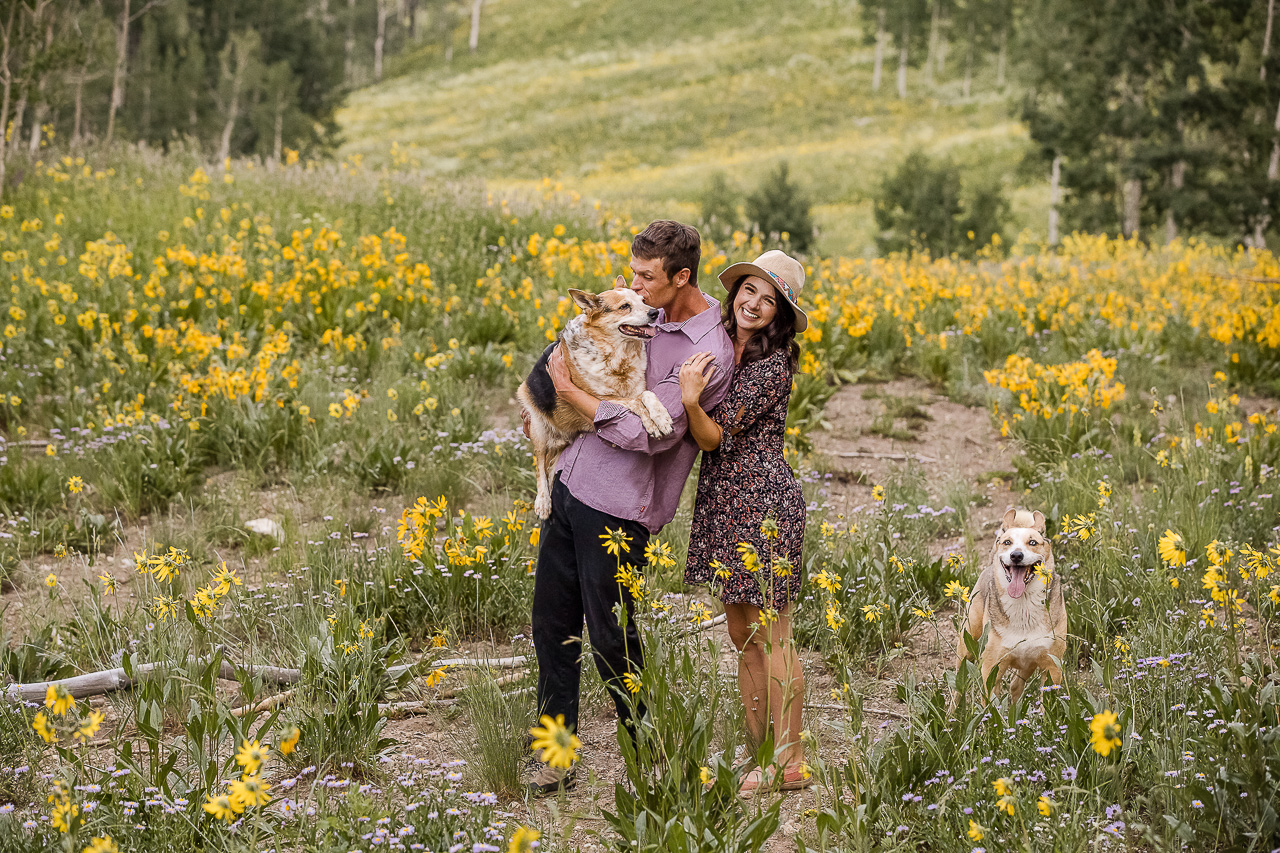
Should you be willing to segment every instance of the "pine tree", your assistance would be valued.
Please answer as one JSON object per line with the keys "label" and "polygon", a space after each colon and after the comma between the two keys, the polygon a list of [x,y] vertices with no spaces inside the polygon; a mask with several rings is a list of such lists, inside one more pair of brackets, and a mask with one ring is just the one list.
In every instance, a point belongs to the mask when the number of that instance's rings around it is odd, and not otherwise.
{"label": "pine tree", "polygon": [[814,232],[810,201],[800,188],[789,179],[789,166],[784,160],[762,182],[758,188],[746,198],[746,217],[761,234],[771,237],[775,235],[800,253],[806,251],[812,243]]}

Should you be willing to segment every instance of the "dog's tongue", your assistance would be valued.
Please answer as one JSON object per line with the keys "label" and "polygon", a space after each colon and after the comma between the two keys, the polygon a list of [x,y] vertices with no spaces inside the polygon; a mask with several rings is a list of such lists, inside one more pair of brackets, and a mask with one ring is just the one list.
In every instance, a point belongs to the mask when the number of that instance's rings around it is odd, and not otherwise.
{"label": "dog's tongue", "polygon": [[1027,569],[1019,567],[1015,567],[1011,569],[1011,578],[1007,586],[1008,593],[1011,597],[1016,599],[1022,597],[1026,588],[1026,578],[1028,573]]}

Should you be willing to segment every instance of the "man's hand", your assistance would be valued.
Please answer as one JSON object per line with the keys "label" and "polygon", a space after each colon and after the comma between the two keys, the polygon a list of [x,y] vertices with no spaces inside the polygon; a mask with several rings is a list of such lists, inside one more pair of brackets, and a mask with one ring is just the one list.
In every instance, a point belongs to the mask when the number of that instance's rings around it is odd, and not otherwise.
{"label": "man's hand", "polygon": [[547,368],[558,396],[585,417],[592,420],[601,401],[575,384],[570,373],[562,343],[556,347],[549,358]]}
{"label": "man's hand", "polygon": [[563,394],[577,387],[574,384],[566,362],[562,342],[553,351],[548,361],[548,371],[558,394]]}
{"label": "man's hand", "polygon": [[531,439],[531,416],[527,409],[522,407],[520,413],[522,424],[522,430],[525,437]]}

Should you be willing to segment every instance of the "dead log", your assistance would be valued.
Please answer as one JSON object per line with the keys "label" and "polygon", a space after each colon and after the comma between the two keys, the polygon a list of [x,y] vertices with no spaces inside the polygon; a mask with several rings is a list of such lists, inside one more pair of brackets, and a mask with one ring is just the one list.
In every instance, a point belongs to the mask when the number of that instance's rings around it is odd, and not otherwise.
{"label": "dead log", "polygon": [[703,621],[689,628],[682,633],[681,636],[689,636],[710,629],[710,628],[723,623],[727,620],[727,615],[723,613],[711,619]]}
{"label": "dead log", "polygon": [[24,684],[18,683],[7,685],[4,690],[5,698],[11,701],[42,702],[50,686],[60,687],[73,697],[79,699],[103,694],[128,687],[134,682],[155,674],[167,673],[174,668],[173,664],[165,662],[137,665],[133,667],[134,675],[131,680],[122,667],[50,681]]}
{"label": "dead log", "polygon": [[[461,699],[455,698],[441,698],[436,699],[388,703],[380,703],[378,707],[381,715],[392,719],[412,715],[426,713],[438,708],[456,706]],[[532,692],[536,688],[530,686],[502,694],[505,698],[512,698]]]}
{"label": "dead log", "polygon": [[[464,684],[455,684],[438,691],[438,698],[455,698],[468,686]],[[526,672],[508,674],[495,679],[493,683],[498,686],[505,685],[522,679],[526,676]]]}
{"label": "dead log", "polygon": [[883,453],[860,451],[832,451],[825,455],[841,458],[865,458],[898,461],[906,461],[913,460],[926,463],[937,463],[936,458],[918,454],[892,453]]}
{"label": "dead log", "polygon": [[291,689],[269,697],[254,705],[248,705],[236,708],[231,711],[232,716],[241,717],[250,714],[271,710],[287,703],[296,693],[296,689]]}
{"label": "dead log", "polygon": [[[129,678],[122,667],[45,682],[7,685],[4,690],[5,697],[11,701],[43,701],[50,685],[59,686],[77,699],[104,694],[129,687],[136,681],[158,672],[167,673],[182,665],[168,661],[135,665],[133,679]],[[224,658],[220,666],[219,677],[226,680],[238,680],[239,673],[245,673],[266,683],[289,686],[299,684],[302,672],[298,669],[257,664],[237,665]],[[454,659],[437,662],[437,666],[510,668],[522,666],[527,661],[523,655],[511,658],[491,659]],[[421,664],[421,662],[388,667],[388,675],[395,677]],[[207,663],[207,659],[189,659],[187,666],[201,666]]]}
{"label": "dead log", "polygon": [[488,659],[456,658],[437,661],[432,665],[436,667],[474,667],[497,668],[514,668],[523,666],[527,663],[527,659],[524,655],[506,658]]}

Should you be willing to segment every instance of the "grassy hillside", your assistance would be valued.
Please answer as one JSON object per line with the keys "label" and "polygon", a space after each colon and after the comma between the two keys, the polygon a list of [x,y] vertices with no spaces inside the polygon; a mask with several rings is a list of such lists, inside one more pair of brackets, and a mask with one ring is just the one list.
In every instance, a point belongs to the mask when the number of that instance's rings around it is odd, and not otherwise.
{"label": "grassy hillside", "polygon": [[639,217],[662,214],[693,217],[699,192],[717,169],[746,190],[784,158],[816,204],[822,251],[869,253],[873,229],[869,199],[884,175],[914,148],[950,156],[976,176],[1006,180],[1021,227],[1041,225],[1045,194],[1039,186],[1017,186],[1014,173],[1029,144],[1024,129],[1010,115],[1007,98],[980,76],[971,99],[961,99],[956,59],[938,85],[926,86],[921,71],[910,72],[908,99],[896,98],[893,61],[887,61],[880,93],[871,90],[873,51],[848,4],[745,3],[723,0],[698,4],[696,12],[676,2],[646,3],[495,0],[486,5],[480,52],[471,57],[462,43],[451,67],[443,64],[438,44],[403,57],[399,76],[353,94],[340,116],[347,142],[342,153],[387,159],[392,142],[413,147],[412,156],[439,174],[482,177],[499,188],[525,188],[549,176],[612,207],[628,207]]}

